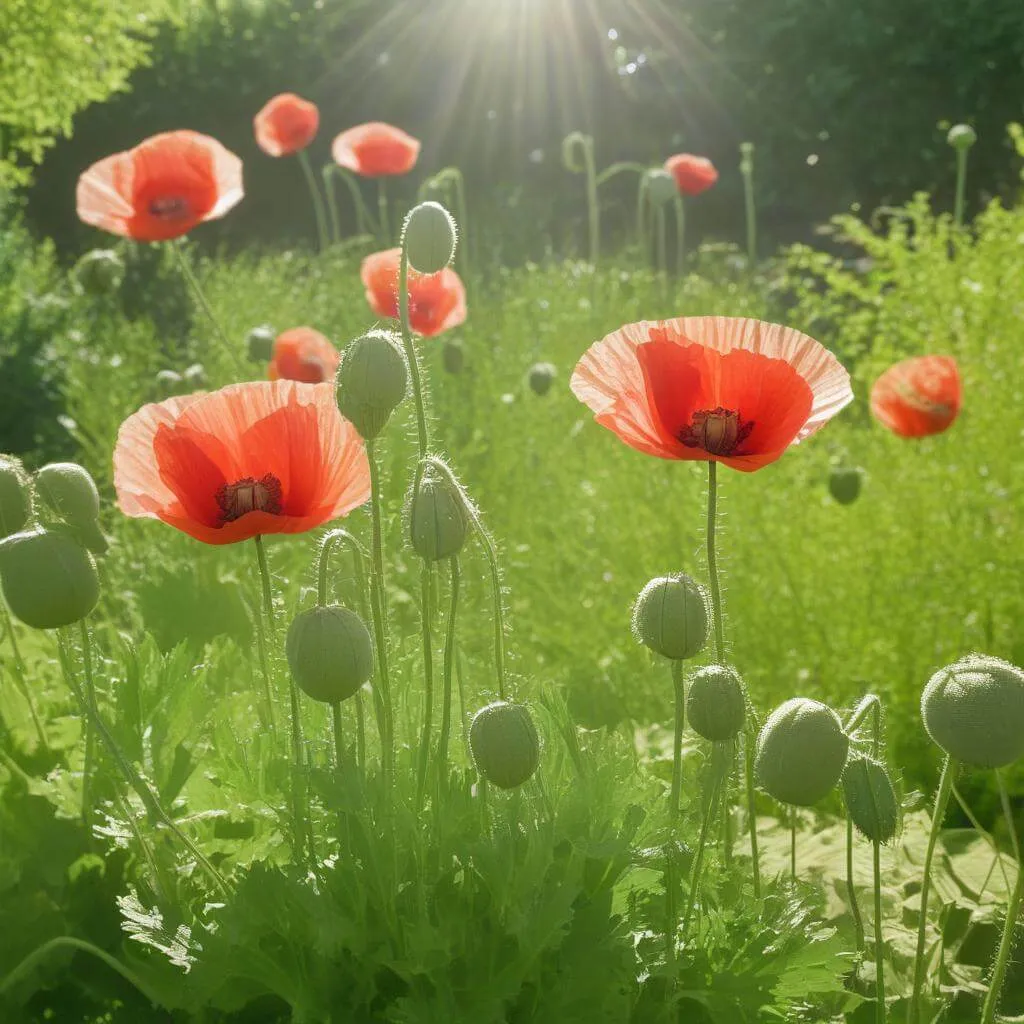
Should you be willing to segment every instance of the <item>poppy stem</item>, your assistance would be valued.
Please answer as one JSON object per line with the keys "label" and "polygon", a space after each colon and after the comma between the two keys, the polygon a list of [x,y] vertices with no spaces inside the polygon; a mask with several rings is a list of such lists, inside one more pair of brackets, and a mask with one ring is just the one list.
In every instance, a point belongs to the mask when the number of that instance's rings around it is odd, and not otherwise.
{"label": "poppy stem", "polygon": [[696,856],[694,862],[686,908],[683,919],[683,933],[687,932],[690,920],[696,903],[709,831],[717,811],[722,779],[722,766],[715,766],[715,773],[712,785],[712,789],[708,803],[703,807],[703,817]]}
{"label": "poppy stem", "polygon": [[340,222],[333,181],[334,177],[340,177],[347,187],[353,202],[356,219],[356,230],[358,234],[380,234],[379,230],[366,206],[358,183],[354,176],[345,169],[337,165],[329,163],[322,168],[322,176],[324,183],[324,191],[327,199],[335,241],[341,242]]}
{"label": "poppy stem", "polygon": [[676,276],[682,276],[686,251],[685,246],[685,204],[681,195],[675,195],[674,200],[674,206],[676,229]]}
{"label": "poppy stem", "polygon": [[968,147],[957,148],[956,155],[956,187],[954,205],[954,223],[957,228],[963,227],[966,176],[968,152]]}
{"label": "poppy stem", "polygon": [[422,470],[422,460],[427,457],[428,443],[428,434],[418,354],[412,339],[409,317],[408,273],[409,267],[407,248],[403,239],[400,258],[399,289],[399,308],[401,332],[409,369],[416,411],[420,463],[417,468],[417,484]]}
{"label": "poppy stem", "polygon": [[264,692],[267,708],[268,723],[272,739],[276,735],[276,727],[274,717],[272,689],[272,679],[269,665],[262,611],[257,609],[254,616],[256,629],[257,649],[264,685]]}
{"label": "poppy stem", "polygon": [[320,252],[324,251],[328,248],[329,240],[324,205],[308,156],[307,151],[304,149],[299,151],[298,158],[309,188],[313,204]]}
{"label": "poppy stem", "polygon": [[670,802],[670,820],[673,824],[678,820],[681,785],[681,764],[682,736],[685,723],[685,702],[686,694],[682,660],[672,659],[671,666],[675,703],[674,742],[673,749],[673,769]]}
{"label": "poppy stem", "polygon": [[450,600],[443,660],[443,692],[442,715],[438,748],[439,770],[447,771],[451,717],[452,691],[452,675],[456,644],[456,623],[461,580],[460,563],[457,555],[453,555],[449,560],[450,576]]}
{"label": "poppy stem", "polygon": [[[571,173],[581,173],[585,175],[588,216],[589,242],[589,259],[592,266],[596,268],[599,256],[600,213],[598,199],[598,182],[595,161],[594,138],[575,130],[564,138],[562,146],[563,164]],[[575,150],[582,154],[582,161],[577,160]]]}
{"label": "poppy stem", "polygon": [[713,625],[715,641],[716,661],[724,666],[726,658],[722,617],[722,606],[716,552],[717,504],[717,463],[709,459],[708,464],[707,538],[706,548],[712,603]]}
{"label": "poppy stem", "polygon": [[846,818],[846,880],[847,894],[854,926],[856,950],[859,954],[864,951],[865,939],[864,927],[855,891],[853,873],[853,822],[848,812]]}
{"label": "poppy stem", "polygon": [[650,255],[650,243],[647,231],[647,215],[649,199],[649,177],[645,174],[640,177],[638,189],[637,214],[637,237],[642,261],[645,266],[649,265]]}
{"label": "poppy stem", "polygon": [[171,241],[170,246],[181,272],[198,303],[212,324],[225,350],[229,354],[237,367],[239,363],[239,354],[232,345],[227,335],[213,311],[197,279],[189,266],[183,248],[184,242],[176,244]]}
{"label": "poppy stem", "polygon": [[751,271],[756,263],[757,234],[756,227],[756,211],[753,184],[754,158],[754,145],[750,142],[743,142],[740,146],[741,156],[740,171],[744,181],[744,191],[748,264]]}
{"label": "poppy stem", "polygon": [[663,284],[667,273],[667,253],[666,230],[666,220],[664,207],[659,207],[656,214],[657,270]]}
{"label": "poppy stem", "polygon": [[797,813],[795,807],[790,807],[790,856],[791,882],[795,885],[797,877],[796,844],[796,831]]}
{"label": "poppy stem", "polygon": [[756,803],[754,779],[754,749],[758,727],[754,711],[748,700],[748,720],[754,718],[753,727],[746,730],[743,737],[744,774],[746,787],[747,809],[753,876],[754,899],[760,899],[761,894],[759,856],[756,820]]}
{"label": "poppy stem", "polygon": [[379,225],[385,246],[390,245],[391,234],[390,227],[386,183],[384,177],[378,177],[378,205]]}
{"label": "poppy stem", "polygon": [[335,769],[337,774],[341,776],[344,759],[343,726],[341,702],[337,701],[331,704],[335,760]]}
{"label": "poppy stem", "polygon": [[[876,983],[876,1024],[885,1024],[887,1015],[885,991],[884,964],[884,942],[882,930],[881,877],[880,864],[880,843],[877,839],[872,841],[873,873],[873,895]],[[872,757],[879,759],[881,736],[881,716],[882,708],[881,701],[876,698],[873,708],[872,735]]]}
{"label": "poppy stem", "polygon": [[421,805],[425,788],[431,737],[433,713],[433,672],[431,608],[432,572],[431,564],[424,559],[421,568],[421,616],[422,642],[424,662],[424,708],[417,773],[417,806]]}

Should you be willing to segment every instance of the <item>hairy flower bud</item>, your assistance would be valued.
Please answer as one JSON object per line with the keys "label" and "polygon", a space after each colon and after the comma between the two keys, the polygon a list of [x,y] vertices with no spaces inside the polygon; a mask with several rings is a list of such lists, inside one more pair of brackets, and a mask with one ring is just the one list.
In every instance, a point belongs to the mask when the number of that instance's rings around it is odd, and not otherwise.
{"label": "hairy flower bud", "polygon": [[976,131],[970,126],[966,124],[956,124],[951,127],[947,135],[947,143],[954,148],[958,150],[966,150],[971,148],[975,143],[977,139]]}
{"label": "hairy flower bud", "polygon": [[406,218],[403,229],[403,243],[406,249],[410,266],[417,271],[424,274],[438,273],[450,264],[454,256],[457,239],[457,232],[454,220],[446,208],[437,202],[428,201],[419,204],[410,211]]}
{"label": "hairy flower bud", "polygon": [[648,199],[655,208],[661,207],[674,200],[678,193],[678,189],[674,178],[671,173],[661,168],[652,168],[646,172],[645,176]]}
{"label": "hairy flower bud", "polygon": [[743,684],[737,672],[729,666],[714,664],[699,669],[690,679],[686,700],[686,713],[690,724],[694,731],[707,740],[718,742],[729,740],[739,734],[744,725],[746,713],[746,699]]}
{"label": "hairy flower bud", "polygon": [[932,740],[955,760],[980,767],[996,768],[1012,764],[1024,755],[1024,670],[993,656],[971,654],[935,673],[923,690],[921,710],[925,727]]}
{"label": "hairy flower bud", "polygon": [[767,719],[758,736],[754,769],[759,783],[767,793],[780,802],[800,806],[811,806],[826,796],[839,780],[848,756],[849,740],[836,713],[825,704],[806,698],[792,698],[776,708]]}
{"label": "hairy flower bud", "polygon": [[652,579],[639,594],[634,606],[632,620],[632,631],[637,640],[655,652],[673,660],[687,659],[696,656],[706,645],[709,632],[708,602],[705,589],[684,572]]}
{"label": "hairy flower bud", "polygon": [[32,490],[30,480],[20,460],[13,456],[0,455],[0,539],[19,531],[27,524],[32,512]]}
{"label": "hairy flower bud", "polygon": [[463,499],[445,475],[428,464],[424,470],[413,496],[410,513],[410,530],[413,547],[422,558],[428,561],[437,561],[457,554],[464,544],[468,529],[468,522]]}
{"label": "hairy flower bud", "polygon": [[337,404],[343,416],[351,421],[364,439],[372,440],[380,434],[393,411],[405,396],[408,371],[398,338],[390,331],[374,330],[348,343],[343,351],[336,381]]}
{"label": "hairy flower bud", "polygon": [[353,696],[372,675],[374,662],[372,641],[367,627],[356,613],[337,605],[316,607],[299,613],[292,621],[286,638],[286,655],[291,672],[297,685],[312,699],[326,703],[336,703]]}
{"label": "hairy flower bud", "polygon": [[108,545],[98,525],[100,506],[99,494],[94,480],[85,468],[75,463],[50,463],[39,470],[35,478],[36,489],[44,505],[70,527],[76,538],[94,553],[101,554],[106,552]]}
{"label": "hairy flower bud", "polygon": [[269,362],[273,356],[274,348],[277,334],[273,327],[266,325],[261,325],[249,330],[246,340],[249,359],[255,362]]}
{"label": "hairy flower bud", "polygon": [[550,390],[557,372],[555,366],[548,362],[540,362],[533,365],[528,372],[528,380],[531,390],[539,396],[546,395]]}
{"label": "hairy flower bud", "polygon": [[863,478],[863,472],[859,467],[843,466],[836,466],[831,470],[828,485],[832,497],[841,504],[848,505],[855,501],[860,494]]}
{"label": "hairy flower bud", "polygon": [[885,844],[895,836],[899,826],[900,807],[889,771],[885,765],[859,753],[853,753],[842,774],[843,792],[848,814],[854,826],[869,840]]}
{"label": "hairy flower bud", "polygon": [[502,701],[496,701],[479,710],[473,718],[469,733],[469,740],[474,762],[480,774],[495,786],[504,789],[510,789],[521,785],[529,779],[538,768],[540,748],[539,737],[528,709],[524,706]]}
{"label": "hairy flower bud", "polygon": [[115,250],[97,249],[86,253],[78,260],[73,271],[75,282],[82,293],[95,296],[109,294],[120,288],[124,277],[125,268],[122,259]]}

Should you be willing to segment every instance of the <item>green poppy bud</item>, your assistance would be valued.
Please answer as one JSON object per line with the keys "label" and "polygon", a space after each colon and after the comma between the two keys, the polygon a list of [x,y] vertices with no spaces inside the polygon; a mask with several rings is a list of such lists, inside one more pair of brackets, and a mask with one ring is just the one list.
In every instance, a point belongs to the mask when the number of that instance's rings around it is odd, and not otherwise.
{"label": "green poppy bud", "polygon": [[954,148],[958,150],[966,150],[971,148],[975,143],[977,139],[976,131],[970,126],[966,124],[956,124],[951,127],[947,135],[947,143]]}
{"label": "green poppy bud", "polygon": [[36,529],[11,535],[0,543],[0,580],[5,598],[14,616],[32,628],[49,629],[69,625],[86,617],[96,605],[99,595],[99,583],[93,556],[66,532]]}
{"label": "green poppy bud", "polygon": [[357,614],[340,606],[316,606],[300,613],[291,621],[286,640],[286,657],[295,682],[312,699],[326,703],[336,703],[353,696],[372,675],[374,663],[372,642],[368,629]]}
{"label": "green poppy bud", "polygon": [[555,366],[548,362],[540,362],[532,366],[528,373],[528,380],[531,390],[539,396],[546,395],[550,389],[557,373]]}
{"label": "green poppy bud", "polygon": [[699,669],[690,679],[686,700],[686,713],[692,728],[697,734],[710,741],[721,742],[731,739],[740,733],[744,725],[746,712],[746,699],[743,684],[737,672],[729,666],[714,664]]}
{"label": "green poppy bud", "polygon": [[925,727],[932,740],[955,760],[980,767],[997,768],[1011,764],[1024,756],[1024,670],[993,656],[971,654],[935,673],[925,687],[921,702],[921,712]]}
{"label": "green poppy bud", "polygon": [[889,771],[885,765],[859,753],[853,753],[842,774],[842,783],[847,812],[854,826],[868,839],[874,842],[886,843],[895,836],[899,825],[900,807]]}
{"label": "green poppy bud", "polygon": [[684,572],[652,579],[641,591],[634,605],[632,620],[632,632],[637,640],[655,652],[676,661],[695,657],[706,645],[709,632],[708,602],[705,589]]}
{"label": "green poppy bud", "polygon": [[422,558],[428,561],[436,561],[456,555],[464,545],[468,528],[467,516],[462,497],[444,474],[428,464],[424,470],[412,500],[410,515],[410,530],[413,547]]}
{"label": "green poppy bud", "polygon": [[397,336],[388,331],[374,330],[348,343],[343,351],[336,381],[337,404],[343,416],[350,420],[364,439],[372,440],[380,434],[393,411],[405,396],[408,373],[406,362]]}
{"label": "green poppy bud", "polygon": [[13,456],[0,455],[0,540],[19,531],[27,524],[32,512],[32,489],[30,480],[20,460]]}
{"label": "green poppy bud", "polygon": [[846,505],[850,504],[856,500],[860,493],[863,479],[863,472],[859,467],[837,466],[831,470],[828,484],[830,492],[835,500],[841,504]]}
{"label": "green poppy bud", "polygon": [[86,469],[76,463],[51,463],[39,470],[35,478],[36,489],[45,506],[69,526],[78,540],[96,554],[104,554],[109,546],[97,523],[100,507],[99,494],[93,479]]}
{"label": "green poppy bud", "polygon": [[75,282],[81,292],[95,296],[109,294],[119,289],[123,281],[125,269],[122,259],[115,251],[97,249],[87,253],[78,260],[73,271]]}
{"label": "green poppy bud", "polygon": [[404,223],[402,240],[407,252],[409,265],[420,273],[429,274],[440,272],[450,264],[454,256],[457,239],[457,232],[454,220],[446,208],[437,202],[427,201],[416,206],[409,212]]}
{"label": "green poppy bud", "polygon": [[272,358],[277,335],[274,329],[268,325],[261,325],[252,329],[247,336],[247,347],[250,360],[257,362],[269,362]]}
{"label": "green poppy bud", "polygon": [[479,710],[475,715],[470,726],[469,741],[474,762],[479,773],[488,781],[501,789],[510,789],[520,786],[532,776],[538,767],[540,750],[539,736],[528,709],[524,706],[502,701],[496,701]]}
{"label": "green poppy bud", "polygon": [[453,339],[445,342],[443,350],[443,363],[445,371],[453,375],[458,375],[463,371],[465,360],[465,349],[463,343],[459,340]]}
{"label": "green poppy bud", "polygon": [[674,200],[679,193],[675,180],[671,173],[661,168],[652,168],[646,172],[645,177],[648,197],[652,205],[656,208],[661,207]]}
{"label": "green poppy bud", "polygon": [[849,741],[835,712],[824,703],[805,698],[792,698],[776,708],[767,719],[758,736],[755,763],[755,771],[759,784],[767,793],[780,802],[800,806],[811,806],[826,796],[839,780],[847,760]]}
{"label": "green poppy bud", "polygon": [[182,379],[186,389],[197,390],[205,389],[208,385],[208,378],[204,366],[200,363],[194,363],[187,367],[182,374]]}

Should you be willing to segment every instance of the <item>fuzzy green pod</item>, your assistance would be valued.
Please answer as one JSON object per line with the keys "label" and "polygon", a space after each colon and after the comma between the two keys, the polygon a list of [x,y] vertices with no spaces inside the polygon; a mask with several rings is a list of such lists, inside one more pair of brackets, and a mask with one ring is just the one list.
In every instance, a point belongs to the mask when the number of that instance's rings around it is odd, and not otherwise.
{"label": "fuzzy green pod", "polygon": [[744,726],[746,714],[746,698],[743,684],[737,672],[729,666],[714,664],[699,669],[690,679],[686,700],[686,712],[690,725],[697,734],[710,741],[721,742],[731,739],[740,733]]}
{"label": "fuzzy green pod", "polygon": [[862,488],[863,472],[860,468],[847,466],[836,466],[830,472],[828,484],[831,495],[839,503],[845,505],[853,503],[858,497]]}
{"label": "fuzzy green pod", "polygon": [[50,463],[39,470],[35,478],[36,489],[45,506],[54,513],[70,527],[78,540],[94,553],[104,554],[109,546],[98,525],[100,506],[99,495],[94,480],[85,468],[75,463]]}
{"label": "fuzzy green pod", "polygon": [[295,682],[312,699],[326,703],[336,703],[353,696],[372,675],[374,662],[372,641],[367,627],[356,613],[336,605],[315,607],[299,613],[292,621],[286,639],[286,657]]}
{"label": "fuzzy green pod", "polygon": [[956,124],[951,127],[947,135],[947,143],[955,149],[960,150],[966,150],[971,148],[975,143],[977,139],[976,131],[969,125],[965,124]]}
{"label": "fuzzy green pod", "polygon": [[534,774],[539,763],[540,745],[538,733],[528,710],[525,706],[497,700],[479,710],[474,717],[470,726],[469,740],[474,762],[480,774],[495,786],[504,789],[519,787]]}
{"label": "fuzzy green pod", "polygon": [[848,814],[854,826],[869,840],[880,843],[887,843],[895,836],[899,826],[900,806],[890,774],[885,765],[860,753],[853,753],[847,763],[842,773],[842,786]]}
{"label": "fuzzy green pod", "polygon": [[410,512],[410,529],[412,544],[417,553],[426,561],[436,561],[456,555],[464,545],[468,530],[468,520],[462,497],[444,474],[427,464],[413,496]]}
{"label": "fuzzy green pod", "polygon": [[30,480],[20,460],[13,456],[0,455],[0,539],[22,530],[29,520],[32,512],[32,488]]}
{"label": "fuzzy green pod", "polygon": [[632,632],[637,640],[655,652],[673,660],[681,660],[695,657],[706,645],[709,633],[708,599],[705,589],[686,573],[678,573],[652,579],[639,594],[634,606],[632,620]]}
{"label": "fuzzy green pod", "polygon": [[465,359],[465,349],[463,343],[455,338],[445,342],[443,350],[443,364],[446,372],[453,375],[460,375],[464,369]]}
{"label": "fuzzy green pod", "polygon": [[343,351],[336,381],[336,398],[340,412],[354,424],[363,439],[372,440],[380,434],[393,411],[405,396],[408,374],[406,362],[396,335],[389,331],[373,330],[349,343]]}
{"label": "fuzzy green pod", "polygon": [[123,259],[114,250],[104,249],[96,249],[86,253],[76,263],[73,273],[75,282],[82,293],[95,296],[109,294],[118,290],[123,282],[125,270]]}
{"label": "fuzzy green pod", "polygon": [[674,200],[679,193],[675,180],[671,173],[661,168],[652,168],[646,172],[645,178],[648,198],[655,208],[661,207]]}
{"label": "fuzzy green pod", "polygon": [[99,595],[99,583],[94,560],[86,549],[67,533],[42,529],[36,529],[11,535],[0,543],[0,580],[5,598],[15,617],[32,628],[49,629],[69,625],[86,617],[96,605]]}
{"label": "fuzzy green pod", "polygon": [[755,772],[759,784],[767,793],[780,802],[798,806],[811,806],[826,796],[838,782],[845,766],[849,750],[849,740],[836,713],[826,705],[815,700],[797,697],[786,701],[770,714],[758,736],[755,760]]}
{"label": "fuzzy green pod", "polygon": [[261,325],[249,330],[246,340],[248,355],[253,362],[269,362],[273,355],[277,335],[273,327],[266,325]]}
{"label": "fuzzy green pod", "polygon": [[922,694],[921,711],[925,727],[931,739],[955,760],[980,767],[997,768],[1011,764],[1024,756],[1024,671],[1000,658],[972,653],[932,675]]}
{"label": "fuzzy green pod", "polygon": [[533,365],[528,372],[528,382],[531,389],[538,396],[545,396],[550,390],[557,373],[556,367],[549,362],[540,362]]}
{"label": "fuzzy green pod", "polygon": [[428,201],[419,204],[410,211],[406,218],[403,229],[403,241],[408,257],[409,265],[419,273],[432,274],[440,272],[450,264],[454,256],[457,240],[457,231],[455,222],[448,210],[438,202]]}

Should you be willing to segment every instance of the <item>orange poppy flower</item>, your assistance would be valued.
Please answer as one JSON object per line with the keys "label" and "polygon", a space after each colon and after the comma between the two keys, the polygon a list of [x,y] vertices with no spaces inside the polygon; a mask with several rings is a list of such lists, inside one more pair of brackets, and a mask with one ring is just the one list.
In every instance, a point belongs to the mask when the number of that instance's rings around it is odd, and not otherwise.
{"label": "orange poppy flower", "polygon": [[853,399],[849,376],[836,357],[815,340],[793,329],[748,318],[693,317],[629,324],[593,344],[574,369],[570,384],[573,393],[596,413],[596,420],[633,448],[666,459],[716,461],[742,471],[754,471],[778,459],[789,446],[813,434]]}
{"label": "orange poppy flower", "polygon": [[264,152],[273,157],[287,156],[305,149],[316,136],[319,125],[319,113],[316,105],[292,93],[282,93],[272,98],[254,118],[254,130],[257,143]]}
{"label": "orange poppy flower", "polygon": [[876,420],[901,437],[921,437],[944,432],[958,416],[961,403],[961,383],[956,361],[952,357],[929,355],[905,360],[890,367],[876,381],[870,394],[870,407]]}
{"label": "orange poppy flower", "polygon": [[304,532],[344,515],[368,500],[370,495],[369,466],[363,442],[353,426],[338,411],[332,385],[281,381],[234,384],[215,392],[176,397],[143,407],[121,424],[113,454],[114,480],[120,509],[128,516],[159,519],[207,544],[229,544],[265,534]]}
{"label": "orange poppy flower", "polygon": [[242,164],[239,158],[214,139],[192,131],[174,131],[150,137],[131,150],[115,154],[92,165],[79,178],[76,192],[77,214],[83,222],[138,241],[162,241],[183,235],[202,222],[221,217],[243,197]]}
{"label": "orange poppy flower", "polygon": [[269,380],[286,379],[315,384],[332,380],[340,363],[340,354],[327,338],[311,328],[305,326],[288,329],[276,338],[272,357],[268,367]]}
{"label": "orange poppy flower", "polygon": [[[408,277],[410,327],[413,331],[424,336],[433,336],[463,323],[467,314],[465,289],[457,273],[451,267],[430,275],[421,274],[410,267]],[[383,317],[399,318],[398,289],[401,249],[394,248],[369,255],[361,264],[361,279],[366,289],[366,298],[374,312]]]}
{"label": "orange poppy flower", "polygon": [[416,163],[421,147],[421,143],[400,129],[383,122],[371,122],[347,130],[336,137],[332,145],[332,157],[338,165],[366,177],[392,176],[408,173]]}
{"label": "orange poppy flower", "polygon": [[718,179],[718,173],[711,161],[705,158],[689,154],[677,154],[667,159],[663,168],[674,176],[679,193],[690,196],[697,195],[714,185]]}

